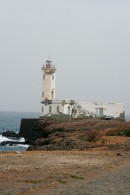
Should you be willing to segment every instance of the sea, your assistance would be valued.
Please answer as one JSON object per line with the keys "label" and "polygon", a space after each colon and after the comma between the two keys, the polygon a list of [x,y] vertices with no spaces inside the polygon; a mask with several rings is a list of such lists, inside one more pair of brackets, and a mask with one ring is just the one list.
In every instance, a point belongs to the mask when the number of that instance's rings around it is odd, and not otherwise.
{"label": "sea", "polygon": [[[21,119],[24,118],[39,118],[39,115],[41,115],[37,112],[10,112],[0,111],[0,143],[4,141],[18,141],[23,143],[25,141],[24,138],[19,138],[21,139],[16,140],[2,136],[1,133],[7,131],[13,131],[17,133],[19,132],[20,128]],[[5,146],[0,146],[0,152],[3,151],[1,152],[12,151],[25,151],[29,145],[21,144],[15,144],[12,146],[7,145]]]}

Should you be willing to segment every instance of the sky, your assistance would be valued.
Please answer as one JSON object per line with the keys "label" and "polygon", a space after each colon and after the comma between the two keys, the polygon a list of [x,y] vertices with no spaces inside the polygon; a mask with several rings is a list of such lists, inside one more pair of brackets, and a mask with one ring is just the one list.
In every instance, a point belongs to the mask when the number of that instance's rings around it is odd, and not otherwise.
{"label": "sky", "polygon": [[40,112],[40,104],[42,92],[42,74],[41,69],[46,60],[50,54],[53,62],[57,69],[56,74],[56,99],[72,99],[90,102],[122,102],[125,104],[126,114],[130,114],[130,27],[130,0],[0,0],[0,111],[33,111]]}

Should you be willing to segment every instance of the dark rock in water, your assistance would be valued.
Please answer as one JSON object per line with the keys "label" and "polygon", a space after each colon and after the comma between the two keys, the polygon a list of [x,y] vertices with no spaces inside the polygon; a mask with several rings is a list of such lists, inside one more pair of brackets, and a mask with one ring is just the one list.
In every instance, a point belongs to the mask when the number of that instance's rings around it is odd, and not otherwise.
{"label": "dark rock in water", "polygon": [[4,141],[0,143],[0,146],[8,146],[6,145],[13,146],[19,144],[25,145],[26,144],[30,145],[31,144],[33,143],[26,142],[12,141]]}
{"label": "dark rock in water", "polygon": [[7,132],[3,132],[2,135],[2,136],[10,138],[19,138],[19,135],[13,131],[5,131]]}
{"label": "dark rock in water", "polygon": [[0,143],[0,146],[4,146],[8,145],[11,146],[19,144],[23,144],[21,145],[28,144],[26,142],[12,141],[4,141]]}

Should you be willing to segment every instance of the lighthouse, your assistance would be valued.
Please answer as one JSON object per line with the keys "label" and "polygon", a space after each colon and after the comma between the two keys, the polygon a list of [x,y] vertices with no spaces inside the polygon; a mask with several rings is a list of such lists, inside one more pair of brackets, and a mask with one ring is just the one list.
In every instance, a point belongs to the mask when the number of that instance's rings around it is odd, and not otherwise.
{"label": "lighthouse", "polygon": [[40,117],[46,118],[51,117],[54,119],[62,120],[68,120],[72,118],[77,118],[81,117],[90,118],[99,118],[108,119],[106,120],[114,119],[124,121],[125,119],[125,111],[124,104],[122,103],[116,103],[86,102],[78,102],[74,100],[56,99],[55,96],[55,75],[56,69],[52,62],[51,58],[50,57],[46,60],[46,64],[41,68],[42,70],[42,95],[41,108],[41,112]]}
{"label": "lighthouse", "polygon": [[70,117],[72,112],[73,104],[71,99],[71,101],[67,101],[63,100],[55,99],[55,75],[56,69],[52,62],[51,58],[50,57],[46,60],[46,64],[41,68],[42,70],[42,95],[41,108],[41,112],[40,117],[52,117],[57,119],[60,117],[64,119],[69,116]]}
{"label": "lighthouse", "polygon": [[46,64],[42,66],[44,67],[40,68],[42,69],[42,102],[44,102],[46,100],[55,100],[55,75],[56,69],[54,65],[53,66],[52,61],[50,57],[46,60]]}

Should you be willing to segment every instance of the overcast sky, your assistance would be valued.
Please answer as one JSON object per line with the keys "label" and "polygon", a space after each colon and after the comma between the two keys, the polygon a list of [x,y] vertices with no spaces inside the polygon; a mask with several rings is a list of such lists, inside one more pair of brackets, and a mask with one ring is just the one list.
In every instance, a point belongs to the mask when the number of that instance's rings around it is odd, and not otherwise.
{"label": "overcast sky", "polygon": [[56,99],[74,99],[83,101],[112,102],[125,102],[126,114],[130,114],[130,0],[0,0],[0,111],[36,111],[40,112],[41,89],[42,83],[41,68],[50,54],[57,69],[56,74]]}

